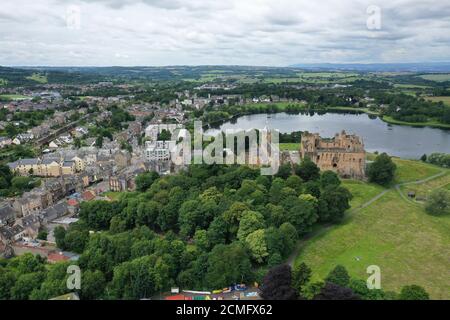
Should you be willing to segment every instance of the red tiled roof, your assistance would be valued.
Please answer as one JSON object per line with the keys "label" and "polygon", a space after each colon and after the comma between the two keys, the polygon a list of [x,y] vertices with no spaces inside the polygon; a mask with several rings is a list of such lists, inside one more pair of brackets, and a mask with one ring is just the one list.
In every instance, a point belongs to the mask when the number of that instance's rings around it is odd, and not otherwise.
{"label": "red tiled roof", "polygon": [[93,200],[95,198],[95,194],[91,191],[87,190],[89,191],[85,191],[82,195],[83,200],[88,201]]}
{"label": "red tiled roof", "polygon": [[67,202],[68,205],[71,206],[77,206],[78,204],[77,200],[73,199],[69,199]]}
{"label": "red tiled roof", "polygon": [[57,262],[66,261],[70,259],[70,258],[62,254],[58,253],[50,253],[47,258],[49,262]]}

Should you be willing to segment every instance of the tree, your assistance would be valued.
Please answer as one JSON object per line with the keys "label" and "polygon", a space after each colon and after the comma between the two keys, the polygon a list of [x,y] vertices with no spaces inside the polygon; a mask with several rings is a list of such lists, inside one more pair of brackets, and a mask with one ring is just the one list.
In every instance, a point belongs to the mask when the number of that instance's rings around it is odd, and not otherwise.
{"label": "tree", "polygon": [[16,300],[28,300],[33,290],[38,289],[43,281],[45,277],[45,273],[41,272],[37,272],[33,273],[29,273],[20,275],[14,285],[11,289],[11,299]]}
{"label": "tree", "polygon": [[194,242],[197,247],[201,250],[205,251],[208,250],[209,246],[209,242],[207,232],[206,230],[199,229],[195,231],[194,238]]}
{"label": "tree", "polygon": [[212,247],[219,244],[225,244],[227,237],[229,227],[228,225],[222,216],[218,216],[212,221],[207,231],[207,235],[209,244]]}
{"label": "tree", "polygon": [[37,236],[37,239],[46,241],[47,239],[48,233],[46,229],[44,228],[40,228]]}
{"label": "tree", "polygon": [[0,300],[9,300],[11,297],[11,289],[14,285],[16,281],[16,277],[15,277],[14,273],[6,268],[0,267]]}
{"label": "tree", "polygon": [[98,148],[102,148],[103,144],[103,135],[99,135],[96,139],[95,144]]}
{"label": "tree", "polygon": [[243,214],[240,220],[239,227],[237,234],[238,239],[243,240],[245,240],[248,235],[253,232],[259,229],[263,229],[264,227],[264,218],[261,213],[254,211],[248,210],[243,213]]}
{"label": "tree", "polygon": [[276,176],[281,178],[286,179],[291,175],[292,175],[292,169],[290,163],[285,163],[280,166],[278,171],[276,175]]}
{"label": "tree", "polygon": [[263,263],[269,255],[266,242],[264,229],[260,229],[253,232],[246,237],[245,240],[246,245],[250,251],[253,259],[258,263]]}
{"label": "tree", "polygon": [[350,209],[350,201],[352,197],[351,193],[346,188],[342,187],[329,186],[324,190],[323,190],[319,199],[319,217],[322,222],[337,222],[341,221],[344,216],[346,210]]}
{"label": "tree", "polygon": [[426,162],[427,160],[427,155],[425,154],[423,154],[420,159],[422,162]]}
{"label": "tree", "polygon": [[400,300],[429,300],[429,295],[425,290],[425,289],[417,285],[407,285],[402,288],[399,297]]}
{"label": "tree", "polygon": [[297,296],[295,289],[292,288],[291,283],[291,267],[285,264],[283,265],[276,266],[269,270],[269,271],[264,278],[260,289],[261,291],[261,297],[266,300],[295,300]]}
{"label": "tree", "polygon": [[54,230],[54,235],[56,242],[57,247],[62,250],[65,250],[66,248],[65,242],[66,230],[61,226],[57,226]]}
{"label": "tree", "polygon": [[320,178],[320,182],[322,190],[328,186],[338,186],[342,183],[341,182],[338,176],[335,172],[328,170],[324,172],[323,172]]}
{"label": "tree", "polygon": [[144,256],[121,264],[114,268],[114,273],[113,278],[110,284],[111,296],[115,299],[139,299],[151,297],[156,291],[156,284],[154,270],[155,258],[151,256]]}
{"label": "tree", "polygon": [[366,281],[358,279],[351,279],[349,284],[349,288],[356,294],[362,298],[368,300],[390,300],[390,299],[389,295],[384,292],[383,290],[379,289],[368,289]]}
{"label": "tree", "polygon": [[426,202],[425,207],[426,212],[432,215],[443,215],[450,214],[450,191],[445,189],[434,189],[430,194]]}
{"label": "tree", "polygon": [[229,286],[234,283],[239,283],[247,281],[252,278],[251,264],[250,259],[246,251],[239,242],[235,242],[229,245],[219,245],[215,246],[208,256],[207,265],[206,280],[209,288],[221,288]]}
{"label": "tree", "polygon": [[290,223],[286,222],[281,225],[279,229],[281,233],[283,236],[283,246],[285,251],[285,255],[286,255],[290,254],[295,247],[298,239],[298,235],[297,231],[294,226]]}
{"label": "tree", "polygon": [[386,153],[382,153],[376,157],[375,161],[369,165],[368,172],[369,181],[385,186],[390,184],[393,181],[396,169],[396,165],[392,160]]}
{"label": "tree", "polygon": [[290,175],[286,180],[286,186],[291,188],[295,190],[299,193],[301,192],[302,188],[302,181],[300,177],[296,175]]}
{"label": "tree", "polygon": [[147,190],[153,183],[155,181],[159,178],[159,174],[157,172],[151,171],[152,172],[148,172],[138,175],[135,180],[137,190],[143,192]]}
{"label": "tree", "polygon": [[307,283],[309,282],[311,277],[312,271],[312,270],[303,262],[293,268],[292,273],[292,287],[297,290],[298,295],[302,295],[302,290]]}
{"label": "tree", "polygon": [[287,212],[286,216],[288,221],[295,227],[299,235],[303,234],[310,231],[312,225],[316,222],[318,218],[316,206],[313,202],[301,199],[298,197],[294,197],[287,199],[291,207],[289,208],[285,208]]}
{"label": "tree", "polygon": [[90,300],[99,299],[103,295],[106,284],[106,281],[104,275],[101,271],[97,270],[93,271],[89,270],[83,271],[82,277],[81,298],[84,300]]}
{"label": "tree", "polygon": [[304,181],[316,180],[320,178],[320,170],[314,162],[312,162],[310,158],[306,157],[295,169],[295,173]]}
{"label": "tree", "polygon": [[353,292],[350,288],[343,287],[333,283],[327,282],[322,288],[319,294],[315,295],[313,298],[315,300],[358,300],[361,298]]}
{"label": "tree", "polygon": [[348,286],[350,279],[350,277],[345,267],[341,265],[337,265],[328,275],[325,279],[327,282],[331,283],[344,287]]}

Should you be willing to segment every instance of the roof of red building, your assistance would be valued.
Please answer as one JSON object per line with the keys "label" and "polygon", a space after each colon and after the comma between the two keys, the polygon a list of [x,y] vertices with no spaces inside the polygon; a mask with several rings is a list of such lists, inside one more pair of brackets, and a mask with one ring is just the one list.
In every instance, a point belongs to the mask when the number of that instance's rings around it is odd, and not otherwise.
{"label": "roof of red building", "polygon": [[47,260],[50,262],[57,262],[66,261],[70,259],[70,258],[61,253],[55,252],[48,254]]}
{"label": "roof of red building", "polygon": [[74,199],[69,199],[67,202],[68,205],[71,206],[76,206],[78,205],[78,201]]}
{"label": "roof of red building", "polygon": [[88,201],[93,200],[95,197],[95,195],[93,191],[88,190],[84,192],[83,192],[82,196],[83,200]]}

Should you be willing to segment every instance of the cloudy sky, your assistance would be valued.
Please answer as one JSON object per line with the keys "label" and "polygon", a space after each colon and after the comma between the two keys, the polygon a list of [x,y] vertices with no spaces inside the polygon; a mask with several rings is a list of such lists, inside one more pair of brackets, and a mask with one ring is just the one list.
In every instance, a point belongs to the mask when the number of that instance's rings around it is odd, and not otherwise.
{"label": "cloudy sky", "polygon": [[120,65],[196,65],[219,64],[284,66],[297,63],[382,62],[413,62],[450,61],[450,1],[401,0],[216,0],[11,0],[0,0],[0,65],[97,66]]}

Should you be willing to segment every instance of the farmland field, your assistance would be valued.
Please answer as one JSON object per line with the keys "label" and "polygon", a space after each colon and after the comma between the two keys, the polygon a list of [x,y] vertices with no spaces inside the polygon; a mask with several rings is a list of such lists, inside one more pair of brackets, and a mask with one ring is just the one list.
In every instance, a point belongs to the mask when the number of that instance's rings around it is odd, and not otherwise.
{"label": "farmland field", "polygon": [[35,81],[42,84],[46,84],[48,81],[47,77],[48,76],[37,73],[34,73],[33,75],[26,78],[27,79]]}
{"label": "farmland field", "polygon": [[428,80],[439,82],[450,81],[450,74],[429,74],[425,75],[421,75],[420,78],[422,78]]}
{"label": "farmland field", "polygon": [[437,96],[435,97],[427,97],[426,99],[434,102],[438,102],[440,101],[445,102],[443,103],[449,106],[450,106],[450,96]]}

